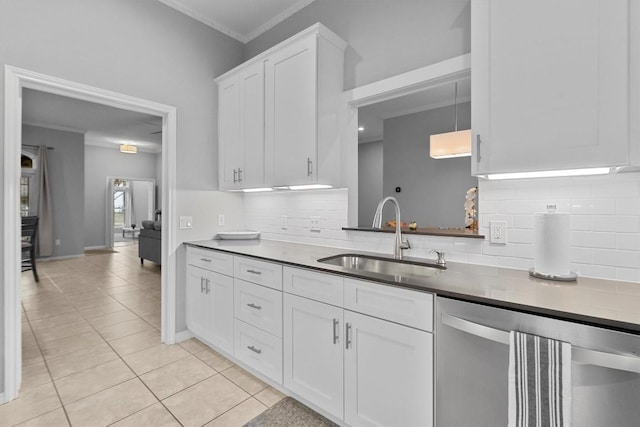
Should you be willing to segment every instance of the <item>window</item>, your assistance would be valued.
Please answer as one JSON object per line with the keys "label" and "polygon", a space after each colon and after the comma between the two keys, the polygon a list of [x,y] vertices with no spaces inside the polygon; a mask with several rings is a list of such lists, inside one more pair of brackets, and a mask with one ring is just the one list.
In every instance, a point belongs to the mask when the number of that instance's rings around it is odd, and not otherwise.
{"label": "window", "polygon": [[20,179],[20,210],[21,216],[29,216],[30,210],[29,208],[30,204],[30,177],[22,175]]}

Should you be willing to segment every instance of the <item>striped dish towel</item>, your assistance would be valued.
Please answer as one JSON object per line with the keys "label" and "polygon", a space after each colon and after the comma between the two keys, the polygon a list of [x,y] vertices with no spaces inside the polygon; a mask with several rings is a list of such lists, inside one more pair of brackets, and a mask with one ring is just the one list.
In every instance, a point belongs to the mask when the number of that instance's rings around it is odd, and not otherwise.
{"label": "striped dish towel", "polygon": [[555,340],[515,331],[510,332],[509,371],[509,427],[570,427],[571,423],[571,344]]}

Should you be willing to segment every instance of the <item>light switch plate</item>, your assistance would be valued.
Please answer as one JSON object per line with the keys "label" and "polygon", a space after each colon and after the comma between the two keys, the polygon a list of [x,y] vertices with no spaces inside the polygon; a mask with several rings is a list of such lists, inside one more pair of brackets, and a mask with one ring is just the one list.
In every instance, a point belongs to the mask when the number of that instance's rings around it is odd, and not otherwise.
{"label": "light switch plate", "polygon": [[225,224],[225,215],[223,214],[218,214],[217,219],[217,225],[220,226],[224,226]]}
{"label": "light switch plate", "polygon": [[507,243],[506,233],[507,223],[504,221],[490,221],[490,243],[503,244]]}
{"label": "light switch plate", "polygon": [[180,216],[180,221],[179,228],[182,229],[192,229],[193,223],[192,225],[193,221],[192,216]]}
{"label": "light switch plate", "polygon": [[321,217],[319,216],[310,216],[311,230],[316,232],[320,231],[320,223]]}
{"label": "light switch plate", "polygon": [[288,216],[286,215],[282,215],[281,218],[281,229],[283,230],[287,230],[288,228]]}

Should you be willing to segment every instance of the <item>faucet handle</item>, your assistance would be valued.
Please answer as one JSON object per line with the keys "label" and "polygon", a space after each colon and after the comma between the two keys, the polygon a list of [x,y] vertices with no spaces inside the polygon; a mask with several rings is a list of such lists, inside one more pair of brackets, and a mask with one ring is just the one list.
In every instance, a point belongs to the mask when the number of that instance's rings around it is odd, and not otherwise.
{"label": "faucet handle", "polygon": [[437,256],[436,264],[442,266],[446,266],[445,254],[446,253],[442,251],[438,251],[434,249],[433,249],[428,253],[435,253]]}
{"label": "faucet handle", "polygon": [[410,243],[408,239],[405,239],[401,241],[400,248],[403,249],[411,249],[411,247]]}

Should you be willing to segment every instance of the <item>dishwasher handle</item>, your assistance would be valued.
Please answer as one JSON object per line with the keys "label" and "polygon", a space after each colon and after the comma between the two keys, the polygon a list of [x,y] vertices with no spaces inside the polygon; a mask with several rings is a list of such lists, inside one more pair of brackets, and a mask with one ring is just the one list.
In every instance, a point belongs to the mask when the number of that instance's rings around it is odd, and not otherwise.
{"label": "dishwasher handle", "polygon": [[[605,352],[574,346],[572,346],[572,359],[576,362],[631,372],[640,374],[640,358],[637,357]],[[506,345],[510,345],[510,333],[502,330],[486,326],[453,316],[445,313],[441,313],[441,322],[443,324],[466,333]]]}

